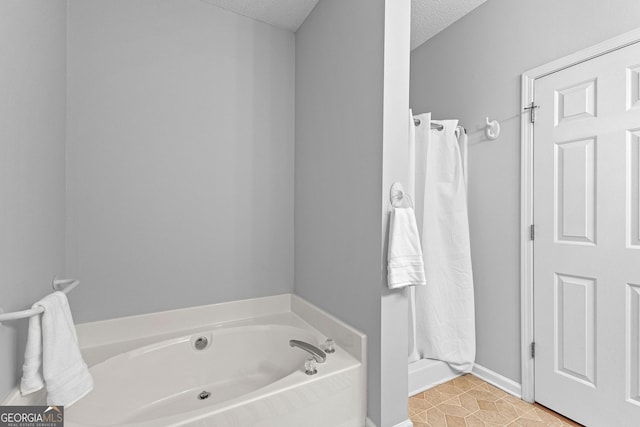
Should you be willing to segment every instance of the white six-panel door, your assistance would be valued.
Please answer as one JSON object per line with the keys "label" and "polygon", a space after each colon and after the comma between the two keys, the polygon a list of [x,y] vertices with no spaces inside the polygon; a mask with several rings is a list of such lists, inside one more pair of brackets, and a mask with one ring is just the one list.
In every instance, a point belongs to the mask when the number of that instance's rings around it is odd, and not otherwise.
{"label": "white six-panel door", "polygon": [[534,271],[535,400],[589,427],[640,427],[640,83],[640,44],[635,44],[535,80],[534,96],[537,106],[533,152],[535,238],[534,243]]}

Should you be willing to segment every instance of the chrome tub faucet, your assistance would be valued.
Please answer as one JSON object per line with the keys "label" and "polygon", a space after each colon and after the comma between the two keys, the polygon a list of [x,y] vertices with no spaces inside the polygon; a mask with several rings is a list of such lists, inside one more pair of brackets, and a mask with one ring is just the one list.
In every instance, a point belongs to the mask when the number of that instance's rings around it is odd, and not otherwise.
{"label": "chrome tub faucet", "polygon": [[292,347],[297,347],[307,352],[311,356],[305,363],[305,373],[308,375],[313,375],[317,373],[317,371],[315,367],[316,363],[324,363],[326,360],[326,355],[324,351],[313,345],[309,343],[303,341],[295,340],[290,340],[288,344]]}

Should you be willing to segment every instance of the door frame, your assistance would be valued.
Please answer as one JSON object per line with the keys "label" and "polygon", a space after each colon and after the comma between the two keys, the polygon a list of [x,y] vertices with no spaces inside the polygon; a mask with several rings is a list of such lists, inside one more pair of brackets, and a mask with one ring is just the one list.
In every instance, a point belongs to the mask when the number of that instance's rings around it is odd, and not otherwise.
{"label": "door frame", "polygon": [[535,390],[534,361],[531,355],[531,344],[534,340],[533,260],[534,256],[533,241],[530,234],[530,225],[534,224],[533,211],[533,155],[534,127],[530,122],[530,117],[526,109],[534,100],[535,80],[636,43],[640,43],[640,28],[638,28],[577,52],[532,69],[522,74],[521,83],[521,187],[520,274],[521,300],[521,394],[522,399],[528,402],[533,402],[535,398]]}

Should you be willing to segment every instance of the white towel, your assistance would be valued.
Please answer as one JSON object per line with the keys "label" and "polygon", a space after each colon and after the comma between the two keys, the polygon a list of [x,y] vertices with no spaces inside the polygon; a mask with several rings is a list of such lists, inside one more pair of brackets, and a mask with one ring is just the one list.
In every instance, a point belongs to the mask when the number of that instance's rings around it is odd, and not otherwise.
{"label": "white towel", "polygon": [[426,285],[423,259],[419,236],[414,212],[412,208],[398,208],[394,207],[391,212],[390,221],[388,256],[388,284],[389,288],[394,289],[416,285]]}
{"label": "white towel", "polygon": [[47,395],[47,401],[48,405],[70,406],[83,397],[93,389],[93,380],[79,350],[75,328],[66,295],[62,292],[54,292],[33,305],[33,308],[43,307],[45,312],[40,316],[32,316],[30,319],[21,386],[21,393],[25,395],[40,390],[46,383]]}

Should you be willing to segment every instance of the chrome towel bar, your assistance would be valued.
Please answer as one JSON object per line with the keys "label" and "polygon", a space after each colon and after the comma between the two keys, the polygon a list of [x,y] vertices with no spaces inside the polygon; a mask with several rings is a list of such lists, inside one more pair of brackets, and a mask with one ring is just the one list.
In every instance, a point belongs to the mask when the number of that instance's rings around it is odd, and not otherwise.
{"label": "chrome towel bar", "polygon": [[[44,312],[43,306],[15,312],[2,313],[0,308],[0,323],[17,319],[26,318],[40,314]],[[54,277],[52,282],[52,286],[55,291],[60,291],[66,294],[79,285],[79,280],[69,279],[57,279]]]}

